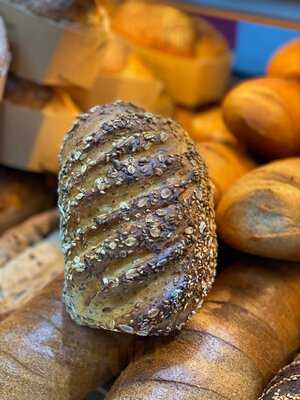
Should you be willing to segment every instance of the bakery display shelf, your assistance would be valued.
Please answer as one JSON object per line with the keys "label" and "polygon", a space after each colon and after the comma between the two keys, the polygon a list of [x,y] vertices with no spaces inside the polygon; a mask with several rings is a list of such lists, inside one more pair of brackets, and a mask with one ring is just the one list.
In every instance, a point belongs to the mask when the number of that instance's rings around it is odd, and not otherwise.
{"label": "bakery display shelf", "polygon": [[244,20],[252,22],[267,24],[290,28],[291,29],[300,30],[300,2],[297,0],[235,0],[167,0],[167,2],[193,12],[198,12],[205,15],[213,16],[236,20]]}

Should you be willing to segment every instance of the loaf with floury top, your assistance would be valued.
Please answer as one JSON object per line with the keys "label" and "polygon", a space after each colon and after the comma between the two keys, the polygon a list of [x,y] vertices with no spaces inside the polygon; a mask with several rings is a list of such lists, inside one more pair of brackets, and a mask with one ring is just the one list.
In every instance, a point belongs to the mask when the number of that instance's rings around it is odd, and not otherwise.
{"label": "loaf with floury top", "polygon": [[73,319],[79,324],[116,331],[122,331],[143,336],[166,334],[176,329],[181,329],[189,317],[200,307],[214,280],[216,264],[216,240],[212,190],[205,165],[185,131],[174,121],[149,113],[129,103],[118,101],[109,105],[93,107],[87,114],[82,114],[66,136],[60,156],[59,193],[62,244],[65,255],[65,275],[64,298],[67,309]]}

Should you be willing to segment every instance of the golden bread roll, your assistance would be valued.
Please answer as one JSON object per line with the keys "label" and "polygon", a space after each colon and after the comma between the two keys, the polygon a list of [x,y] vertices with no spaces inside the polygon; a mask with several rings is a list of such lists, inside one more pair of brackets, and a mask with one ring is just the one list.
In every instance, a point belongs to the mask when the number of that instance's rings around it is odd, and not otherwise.
{"label": "golden bread roll", "polygon": [[12,169],[1,166],[0,169],[0,234],[15,225],[23,221],[27,218],[35,214],[54,206],[56,189],[51,180],[44,175],[25,172]]}
{"label": "golden bread roll", "polygon": [[235,181],[252,169],[255,168],[254,162],[244,153],[236,149],[221,143],[213,142],[203,142],[196,144],[197,149],[205,162],[207,166],[209,175],[212,181],[214,189],[214,193],[215,205],[217,205],[225,192]]}
{"label": "golden bread roll", "polygon": [[219,233],[224,242],[237,249],[246,252],[266,257],[291,261],[300,261],[300,158],[292,158],[273,162],[251,171],[232,185],[222,198],[217,210],[217,224]]}
{"label": "golden bread roll", "polygon": [[274,54],[269,61],[267,68],[267,75],[271,76],[275,76],[289,78],[300,78],[300,37],[289,42],[283,46],[278,49]]}
{"label": "golden bread roll", "polygon": [[195,54],[197,38],[197,33],[195,23],[188,15],[177,9],[163,4],[155,4],[144,1],[132,0],[127,0],[116,11],[112,20],[112,25],[113,29],[126,37],[131,41],[136,44],[168,52],[172,54],[183,56],[192,56]]}
{"label": "golden bread roll", "polygon": [[226,97],[223,104],[223,115],[228,129],[252,151],[267,159],[281,158],[300,154],[300,82],[295,80],[287,80],[279,78],[271,78],[267,77],[252,80],[242,83],[232,90]]}
{"label": "golden bread roll", "polygon": [[14,313],[0,324],[0,386],[1,400],[70,400],[83,400],[88,392],[116,376],[123,369],[132,350],[133,336],[129,335],[103,332],[77,326],[69,317],[65,311],[61,298],[63,282],[62,276],[48,286],[36,297],[24,307]]}
{"label": "golden bread roll", "polygon": [[205,165],[184,130],[172,120],[149,113],[129,103],[119,101],[112,104],[95,107],[81,116],[67,135],[60,155],[61,165],[59,177],[59,205],[61,217],[62,244],[65,255],[65,290],[64,299],[69,313],[77,323],[94,327],[143,335],[166,334],[175,329],[181,329],[196,308],[200,307],[214,280],[216,263],[216,240],[212,192]]}
{"label": "golden bread roll", "polygon": [[172,338],[156,340],[125,369],[115,383],[107,400],[230,400],[256,400],[266,384],[278,369],[287,363],[300,346],[300,265],[296,264],[253,259],[240,261],[224,270],[217,278],[214,286],[202,308],[179,334]]}
{"label": "golden bread roll", "polygon": [[292,363],[282,368],[275,376],[265,389],[259,400],[295,400],[300,399],[300,353]]}
{"label": "golden bread roll", "polygon": [[193,139],[198,142],[202,142],[213,141],[238,147],[239,145],[237,139],[228,129],[223,120],[222,111],[220,107],[215,107],[202,112],[197,112],[197,113],[181,108],[177,108],[175,118],[187,131],[192,138]]}

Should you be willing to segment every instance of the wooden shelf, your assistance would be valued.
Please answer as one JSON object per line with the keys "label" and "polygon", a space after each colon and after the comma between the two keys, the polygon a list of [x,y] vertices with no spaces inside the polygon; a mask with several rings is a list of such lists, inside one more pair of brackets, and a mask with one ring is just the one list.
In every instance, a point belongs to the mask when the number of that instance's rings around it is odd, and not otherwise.
{"label": "wooden shelf", "polygon": [[267,24],[284,27],[300,31],[300,0],[167,0],[166,2],[170,3],[190,11],[207,15],[220,17],[228,19],[239,20],[244,20],[259,23]]}

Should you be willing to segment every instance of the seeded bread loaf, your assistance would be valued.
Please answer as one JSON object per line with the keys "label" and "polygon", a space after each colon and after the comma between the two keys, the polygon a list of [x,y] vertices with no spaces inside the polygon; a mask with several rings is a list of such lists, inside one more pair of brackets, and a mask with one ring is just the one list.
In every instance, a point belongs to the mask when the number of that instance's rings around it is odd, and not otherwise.
{"label": "seeded bread loaf", "polygon": [[172,120],[156,116],[130,104],[118,101],[110,105],[96,107],[81,116],[67,135],[60,155],[59,200],[63,249],[65,253],[65,292],[64,297],[67,309],[74,320],[83,325],[143,335],[166,334],[176,328],[180,329],[194,310],[200,306],[214,279],[216,263],[216,240],[212,193],[205,165],[184,130]]}
{"label": "seeded bread loaf", "polygon": [[[0,323],[0,396],[2,400],[83,400],[88,392],[119,374],[126,364],[132,349],[133,336],[129,335],[103,332],[94,330],[76,325],[65,312],[61,297],[63,282],[62,276],[48,286],[36,297],[22,308]],[[59,264],[63,269],[63,263],[61,259]]]}
{"label": "seeded bread loaf", "polygon": [[276,375],[265,389],[262,395],[259,400],[300,400],[300,355],[298,355],[293,362],[281,369]]}
{"label": "seeded bread loaf", "polygon": [[55,193],[55,187],[51,181],[44,175],[25,172],[12,169],[0,166],[0,235],[7,229],[23,221],[32,215],[38,213],[51,207],[54,205]]}

